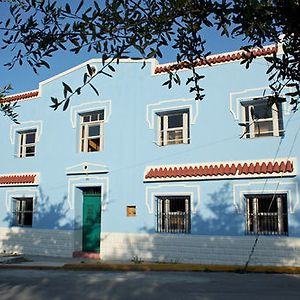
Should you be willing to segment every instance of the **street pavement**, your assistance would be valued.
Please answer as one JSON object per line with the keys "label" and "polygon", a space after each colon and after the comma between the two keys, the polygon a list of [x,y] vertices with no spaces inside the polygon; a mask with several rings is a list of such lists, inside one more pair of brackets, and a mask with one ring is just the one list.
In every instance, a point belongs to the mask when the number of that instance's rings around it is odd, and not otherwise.
{"label": "street pavement", "polygon": [[220,272],[143,272],[95,271],[51,270],[0,269],[0,300],[43,300],[47,299],[56,300],[97,299],[110,300],[137,299],[141,300],[182,299],[186,300],[193,299],[202,299],[206,300],[219,299],[240,299],[245,300],[252,299],[285,299],[300,299],[300,275],[282,274],[266,274],[250,273],[244,274]]}

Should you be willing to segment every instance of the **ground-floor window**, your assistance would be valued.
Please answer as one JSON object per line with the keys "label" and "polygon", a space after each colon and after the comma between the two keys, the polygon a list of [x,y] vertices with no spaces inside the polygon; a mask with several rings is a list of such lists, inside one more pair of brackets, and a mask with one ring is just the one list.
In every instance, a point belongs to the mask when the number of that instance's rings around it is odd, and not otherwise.
{"label": "ground-floor window", "polygon": [[287,201],[287,194],[258,194],[254,195],[245,195],[246,203],[246,234],[252,234],[275,235],[288,235],[288,224]]}
{"label": "ground-floor window", "polygon": [[21,197],[23,198],[14,198],[13,201],[13,225],[16,226],[26,226],[30,227],[32,226],[33,212],[33,198],[27,198]]}
{"label": "ground-floor window", "polygon": [[178,233],[190,233],[191,229],[190,220],[190,196],[162,196],[156,198],[157,214],[156,213],[157,232]]}

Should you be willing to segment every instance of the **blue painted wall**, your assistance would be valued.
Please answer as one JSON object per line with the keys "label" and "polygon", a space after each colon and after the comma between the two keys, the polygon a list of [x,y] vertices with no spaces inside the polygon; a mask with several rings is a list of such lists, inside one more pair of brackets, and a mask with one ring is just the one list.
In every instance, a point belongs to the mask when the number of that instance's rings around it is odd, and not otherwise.
{"label": "blue painted wall", "polygon": [[[65,229],[77,228],[74,221],[80,214],[80,194],[76,188],[73,197],[75,208],[68,205],[68,179],[77,175],[66,175],[67,167],[72,167],[85,162],[106,165],[110,172],[98,176],[107,177],[110,181],[106,197],[107,205],[102,214],[102,230],[106,232],[155,232],[155,213],[149,213],[146,203],[146,187],[151,189],[161,185],[158,193],[174,189],[181,191],[176,185],[185,184],[192,190],[196,186],[200,191],[200,200],[195,192],[195,202],[200,206],[192,213],[192,234],[231,235],[244,235],[244,214],[233,205],[234,185],[248,184],[251,180],[253,189],[261,189],[267,179],[254,179],[216,180],[167,183],[143,183],[145,170],[148,166],[157,165],[254,160],[265,159],[269,161],[275,157],[278,146],[281,142],[277,158],[298,157],[299,140],[292,146],[299,124],[299,115],[284,114],[285,133],[284,137],[270,137],[251,139],[240,139],[241,128],[230,111],[230,93],[269,86],[265,73],[267,65],[263,59],[259,59],[247,70],[237,62],[216,65],[198,70],[206,76],[202,83],[205,90],[205,100],[198,103],[199,113],[194,124],[190,125],[190,144],[174,145],[159,147],[154,142],[156,138],[156,128],[149,128],[147,121],[147,106],[158,102],[192,97],[184,83],[189,73],[185,71],[179,71],[183,84],[169,89],[161,85],[169,75],[151,75],[152,62],[148,62],[145,68],[141,70],[142,62],[124,62],[116,66],[116,72],[112,77],[98,76],[93,83],[101,93],[98,97],[90,88],[85,88],[80,96],[74,96],[67,112],[59,110],[54,112],[49,108],[51,96],[62,98],[62,80],[75,87],[81,84],[85,66],[67,73],[42,84],[39,98],[20,102],[19,119],[21,123],[29,121],[42,121],[42,132],[36,148],[36,157],[21,159],[14,156],[16,146],[10,142],[10,131],[13,124],[5,118],[1,118],[1,145],[0,156],[1,174],[28,173],[37,172],[41,175],[39,187],[0,187],[0,226],[5,227],[10,225],[10,214],[6,206],[7,191],[20,189],[26,194],[26,189],[35,189],[38,195],[32,228]],[[78,128],[72,128],[72,107],[103,100],[111,100],[111,116],[104,126],[104,148],[102,152],[83,153],[79,152]],[[293,186],[291,194],[295,208],[294,212],[289,214],[289,235],[298,237],[299,210],[296,203],[299,196],[295,187],[299,179],[298,176],[289,178],[269,178],[265,186],[273,188],[279,180],[282,185]],[[137,216],[133,218],[126,217],[126,205],[137,205]],[[96,67],[100,68],[101,64],[93,62]],[[195,108],[194,99],[189,102]]]}

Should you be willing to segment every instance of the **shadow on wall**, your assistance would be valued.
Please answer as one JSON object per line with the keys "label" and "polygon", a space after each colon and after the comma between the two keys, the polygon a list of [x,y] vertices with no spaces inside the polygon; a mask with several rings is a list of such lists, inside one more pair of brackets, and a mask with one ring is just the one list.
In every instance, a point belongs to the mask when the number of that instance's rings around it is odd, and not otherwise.
{"label": "shadow on wall", "polygon": [[[207,198],[201,203],[201,211],[191,216],[191,234],[179,233],[156,233],[156,215],[153,221],[153,227],[142,227],[139,234],[132,234],[120,235],[111,233],[107,238],[105,252],[110,254],[103,259],[125,259],[137,262],[141,259],[147,261],[174,262],[215,263],[223,263],[232,261],[233,249],[238,248],[237,244],[239,243],[236,236],[243,234],[243,215],[239,214],[233,205],[232,198],[232,189],[230,183],[225,183],[220,189],[213,193],[209,194]],[[243,264],[246,260],[248,252],[246,252],[235,258],[237,264]],[[251,249],[253,237],[250,237],[247,242],[246,248]],[[115,245],[115,240],[119,240],[119,245]],[[222,247],[226,247],[225,255]]]}
{"label": "shadow on wall", "polygon": [[[58,203],[51,203],[49,197],[45,195],[40,188],[40,197],[38,202],[34,208],[32,218],[32,226],[13,226],[14,222],[14,217],[12,212],[8,212],[4,220],[8,224],[12,225],[6,229],[3,229],[1,239],[0,250],[7,252],[32,254],[39,255],[70,256],[74,248],[74,237],[72,231],[74,223],[68,216],[69,209],[67,205],[67,197],[65,196]],[[24,219],[24,216],[19,217]]]}
{"label": "shadow on wall", "polygon": [[[230,183],[225,183],[219,190],[208,195],[201,203],[200,212],[194,213],[191,214],[191,233],[199,235],[213,235],[234,236],[244,234],[244,215],[238,212],[234,206],[232,200],[232,189]],[[140,232],[155,233],[157,229],[154,227],[150,228],[146,227],[140,228]],[[154,220],[154,224],[156,224],[156,220]]]}
{"label": "shadow on wall", "polygon": [[[6,252],[21,253],[37,255],[43,255],[67,257],[71,257],[74,251],[82,251],[82,216],[75,215],[75,208],[73,211],[68,207],[67,196],[63,196],[61,200],[55,203],[40,189],[39,192],[40,197],[34,208],[32,219],[32,226],[13,226],[14,220],[12,212],[8,212],[3,221],[12,226],[4,229],[0,232],[0,252]],[[99,247],[100,237],[99,240],[95,240],[91,247],[95,249]],[[78,209],[82,215],[83,207],[83,201],[76,203],[79,205]],[[87,239],[89,239],[89,233],[86,232]],[[94,238],[93,232],[91,232],[92,238]]]}
{"label": "shadow on wall", "polygon": [[[145,261],[209,264],[238,265],[244,266],[248,259],[250,253],[255,241],[256,236],[250,235],[244,235],[244,215],[236,212],[232,202],[232,197],[231,186],[226,183],[217,191],[208,195],[201,204],[200,214],[192,215],[192,234],[166,233],[155,233],[156,227],[146,228],[147,227],[140,228],[140,233],[136,234],[129,233],[127,234],[111,233],[107,236],[104,244],[103,255],[103,260],[119,260],[138,262]],[[260,236],[260,237],[249,265],[277,265],[300,266],[300,239],[281,236]]]}
{"label": "shadow on wall", "polygon": [[[208,195],[208,198],[203,200],[201,204],[201,208],[200,214],[192,215],[191,231],[193,234],[206,235],[220,235],[229,236],[240,235],[244,233],[244,227],[243,229],[244,221],[243,222],[244,216],[240,213],[238,213],[232,202],[232,189],[230,184],[226,183],[217,191]],[[206,213],[202,213],[203,209]]]}

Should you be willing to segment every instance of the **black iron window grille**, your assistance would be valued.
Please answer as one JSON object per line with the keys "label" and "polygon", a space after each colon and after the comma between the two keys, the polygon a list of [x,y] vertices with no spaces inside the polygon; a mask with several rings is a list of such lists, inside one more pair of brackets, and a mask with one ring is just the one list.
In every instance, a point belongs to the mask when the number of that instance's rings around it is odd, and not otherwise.
{"label": "black iron window grille", "polygon": [[245,227],[247,235],[255,234],[268,235],[288,235],[288,222],[287,199],[287,194],[262,194],[260,195],[245,195],[246,205],[246,225]]}
{"label": "black iron window grille", "polygon": [[176,233],[190,233],[191,229],[190,203],[190,196],[164,196],[162,197],[156,197],[156,222],[157,232]]}

